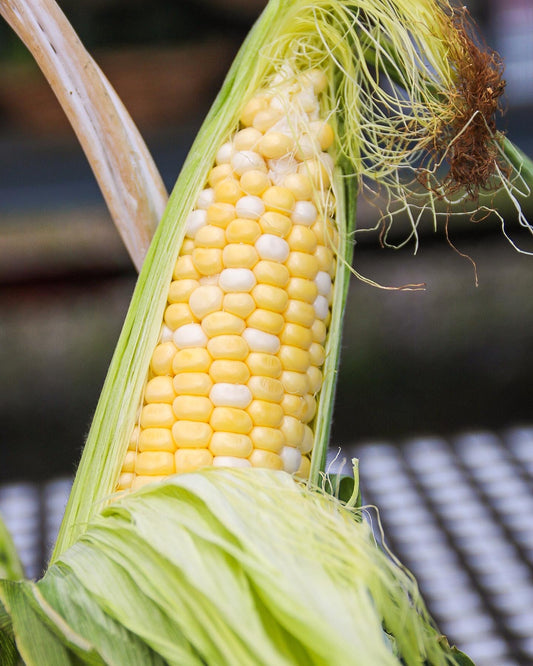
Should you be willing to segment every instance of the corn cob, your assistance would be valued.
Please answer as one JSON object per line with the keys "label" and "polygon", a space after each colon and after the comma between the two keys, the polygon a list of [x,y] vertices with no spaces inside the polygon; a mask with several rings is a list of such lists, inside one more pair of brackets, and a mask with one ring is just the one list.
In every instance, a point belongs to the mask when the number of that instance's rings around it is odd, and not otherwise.
{"label": "corn cob", "polygon": [[334,142],[334,130],[321,114],[319,97],[328,85],[326,75],[317,68],[295,75],[289,69],[275,76],[268,88],[261,89],[243,106],[238,127],[217,151],[215,162],[186,222],[186,232],[173,270],[159,341],[153,352],[138,421],[133,431],[116,489],[134,488],[175,473],[192,471],[204,466],[257,467],[281,469],[307,479],[309,473],[317,395],[320,390],[336,260],[335,199],[331,185],[333,159],[328,152]]}

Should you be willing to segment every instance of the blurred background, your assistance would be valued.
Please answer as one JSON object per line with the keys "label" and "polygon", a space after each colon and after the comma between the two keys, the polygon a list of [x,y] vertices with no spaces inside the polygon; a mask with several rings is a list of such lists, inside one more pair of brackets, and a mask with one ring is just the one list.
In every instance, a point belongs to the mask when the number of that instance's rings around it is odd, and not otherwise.
{"label": "blurred background", "polygon": [[[36,483],[72,477],[135,283],[135,273],[111,221],[89,167],[62,110],[26,50],[6,24],[0,24],[0,484]],[[533,446],[525,434],[531,421],[533,358],[533,257],[516,252],[503,236],[497,219],[473,225],[466,220],[453,220],[449,234],[459,253],[450,248],[442,228],[423,227],[417,255],[412,244],[398,251],[380,249],[377,234],[361,235],[355,250],[355,266],[361,274],[386,286],[425,282],[424,292],[380,290],[354,279],[348,306],[331,446],[368,451],[366,442],[387,442],[400,449],[425,441],[449,442],[455,456],[464,432],[489,432],[509,452],[507,432],[521,433],[522,469]],[[240,43],[265,3],[259,0],[64,0],[58,2],[121,97],[143,134],[169,189],[177,178],[182,161]],[[533,3],[529,0],[469,0],[466,4],[479,23],[488,43],[502,53],[506,66],[508,112],[499,125],[528,155],[533,156],[530,118],[533,112]],[[496,650],[497,661],[484,660],[482,664],[524,664],[533,658],[533,622],[532,618],[525,631],[527,641],[516,648],[507,662]],[[520,230],[511,208],[505,218],[510,235],[522,248],[533,249],[529,235]],[[533,570],[533,529],[525,558],[528,578]],[[363,204],[361,225],[372,226],[374,211]],[[369,481],[369,500],[379,498]],[[525,479],[527,492],[531,493],[531,475]],[[533,201],[525,207],[533,220]],[[59,484],[61,502],[66,486]],[[505,641],[515,635],[506,630]]]}

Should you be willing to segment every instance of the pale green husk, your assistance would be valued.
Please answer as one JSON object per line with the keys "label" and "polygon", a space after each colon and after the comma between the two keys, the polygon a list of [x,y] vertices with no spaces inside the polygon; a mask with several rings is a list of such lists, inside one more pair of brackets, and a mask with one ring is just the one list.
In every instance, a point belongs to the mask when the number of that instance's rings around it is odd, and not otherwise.
{"label": "pale green husk", "polygon": [[451,650],[431,622],[412,576],[377,547],[368,522],[360,520],[362,512],[345,508],[339,501],[321,492],[312,492],[283,472],[211,469],[197,473],[177,476],[120,499],[94,518],[78,542],[60,556],[39,583],[0,583],[0,600],[10,612],[18,648],[28,666],[54,666],[77,663],[122,666],[158,664],[235,666],[342,665],[351,666],[435,665],[460,664],[464,657]]}

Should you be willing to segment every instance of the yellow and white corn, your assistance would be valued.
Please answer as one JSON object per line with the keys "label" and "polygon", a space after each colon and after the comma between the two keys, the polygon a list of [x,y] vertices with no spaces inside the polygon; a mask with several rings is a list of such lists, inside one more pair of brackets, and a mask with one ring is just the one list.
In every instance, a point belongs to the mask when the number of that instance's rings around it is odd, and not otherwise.
{"label": "yellow and white corn", "polygon": [[158,343],[153,351],[142,403],[116,488],[123,491],[175,473],[188,472],[205,466],[262,467],[286,471],[302,478],[308,477],[314,437],[312,426],[320,389],[335,270],[335,203],[331,185],[333,160],[328,151],[334,143],[334,129],[320,114],[320,95],[328,84],[324,73],[314,68],[296,76],[289,72],[275,76],[269,89],[261,89],[243,106],[239,126],[218,149],[215,161],[187,219],[185,237],[175,263]]}

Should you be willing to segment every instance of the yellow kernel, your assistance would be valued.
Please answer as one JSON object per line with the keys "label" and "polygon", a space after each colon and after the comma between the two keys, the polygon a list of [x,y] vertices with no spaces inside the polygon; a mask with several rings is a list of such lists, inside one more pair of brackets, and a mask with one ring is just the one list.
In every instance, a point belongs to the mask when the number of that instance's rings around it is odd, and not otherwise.
{"label": "yellow kernel", "polygon": [[208,180],[209,185],[214,188],[217,184],[223,180],[232,178],[234,174],[231,166],[228,162],[217,166],[213,167],[209,173]]}
{"label": "yellow kernel", "polygon": [[261,229],[259,225],[255,220],[240,218],[236,218],[229,223],[226,229],[226,239],[228,243],[243,243],[254,244],[261,234]]}
{"label": "yellow kernel", "polygon": [[214,194],[215,202],[221,202],[235,204],[241,197],[243,193],[241,189],[239,181],[233,178],[227,178],[217,182],[214,188]]}
{"label": "yellow kernel", "polygon": [[261,400],[253,400],[248,407],[247,411],[251,418],[255,426],[265,426],[275,428],[279,427],[282,421],[284,414],[282,407],[278,404]]}
{"label": "yellow kernel", "polygon": [[287,446],[300,447],[304,437],[304,424],[296,418],[292,416],[286,415],[283,419],[280,429],[285,437]]}
{"label": "yellow kernel", "polygon": [[197,421],[181,420],[175,422],[172,428],[172,436],[178,448],[207,448],[212,434],[212,427],[207,423]]}
{"label": "yellow kernel", "polygon": [[257,284],[252,290],[251,294],[258,307],[275,312],[282,313],[285,309],[288,302],[288,296],[286,290],[267,284]]}
{"label": "yellow kernel", "polygon": [[290,213],[294,207],[295,203],[295,197],[290,189],[280,186],[272,186],[262,193],[262,198],[267,210],[282,213]]}
{"label": "yellow kernel", "polygon": [[200,285],[191,295],[189,301],[189,306],[192,312],[198,319],[202,319],[209,314],[220,310],[222,305],[223,293],[221,289],[215,285]]}
{"label": "yellow kernel", "polygon": [[254,449],[259,449],[275,453],[279,453],[285,444],[285,439],[284,435],[279,428],[274,428],[262,426],[255,426],[250,434]]}
{"label": "yellow kernel", "polygon": [[312,198],[314,189],[310,178],[304,174],[296,173],[290,173],[283,179],[283,186],[291,190],[296,200],[309,200]]}
{"label": "yellow kernel", "polygon": [[263,352],[252,352],[247,357],[246,362],[250,370],[252,375],[267,376],[265,377],[277,378],[281,375],[282,369],[280,360],[274,355]]}
{"label": "yellow kernel", "polygon": [[258,283],[262,283],[284,288],[287,286],[290,276],[288,269],[284,265],[274,261],[262,260],[255,265],[253,269],[254,274]]}
{"label": "yellow kernel", "polygon": [[306,456],[302,456],[300,466],[298,470],[295,474],[296,477],[303,480],[307,480],[309,476],[310,472],[310,459]]}
{"label": "yellow kernel", "polygon": [[302,84],[304,85],[307,83],[313,86],[314,92],[318,94],[326,89],[328,85],[328,80],[327,76],[324,71],[317,68],[313,68],[306,71],[302,76],[303,81]]}
{"label": "yellow kernel", "polygon": [[270,451],[259,449],[255,449],[248,458],[253,467],[264,468],[276,470],[280,470],[283,469],[283,464],[279,455]]}
{"label": "yellow kernel", "polygon": [[130,438],[129,443],[128,450],[137,450],[139,443],[140,436],[141,430],[140,428],[137,424],[133,429]]}
{"label": "yellow kernel", "polygon": [[245,319],[252,313],[256,306],[252,296],[248,293],[239,292],[237,293],[229,293],[225,294],[222,304],[222,309],[225,311],[242,318]]}
{"label": "yellow kernel", "polygon": [[149,484],[166,479],[170,475],[166,474],[161,475],[136,475],[131,486],[131,490],[137,490]]}
{"label": "yellow kernel", "polygon": [[285,326],[280,335],[280,340],[283,345],[292,345],[305,350],[308,350],[313,340],[311,330],[305,327],[288,322]]}
{"label": "yellow kernel", "polygon": [[292,227],[292,222],[288,216],[276,211],[268,211],[262,215],[259,222],[261,227],[262,232],[278,236],[283,238],[288,235]]}
{"label": "yellow kernel", "polygon": [[157,376],[148,381],[144,394],[144,399],[146,403],[152,403],[156,402],[167,403],[172,403],[175,396],[174,390],[172,384],[172,377],[165,375],[161,376]]}
{"label": "yellow kernel", "polygon": [[222,359],[245,360],[248,355],[249,349],[247,342],[239,335],[221,335],[208,340],[207,349],[213,359]]}
{"label": "yellow kernel", "polygon": [[211,453],[208,449],[202,448],[195,449],[181,448],[176,451],[174,455],[175,459],[175,467],[176,473],[185,473],[194,471],[203,467],[211,466],[213,462],[213,457]]}
{"label": "yellow kernel", "polygon": [[189,372],[206,372],[208,369],[211,362],[211,358],[207,350],[202,347],[193,347],[177,351],[173,359],[172,368],[174,374]]}
{"label": "yellow kernel", "polygon": [[309,379],[306,373],[284,370],[280,379],[286,392],[292,395],[298,395],[304,397],[309,391]]}
{"label": "yellow kernel", "polygon": [[173,358],[177,350],[173,342],[165,342],[156,346],[152,355],[151,364],[152,371],[157,375],[161,375],[170,374],[172,367]]}
{"label": "yellow kernel", "polygon": [[245,411],[239,408],[227,407],[215,407],[212,414],[210,421],[213,430],[218,431],[231,432],[248,435],[253,428],[253,422],[251,416]]}
{"label": "yellow kernel", "polygon": [[315,366],[309,366],[306,372],[309,382],[309,391],[311,394],[315,394],[321,389],[322,383],[322,372]]}
{"label": "yellow kernel", "polygon": [[179,256],[174,266],[173,276],[174,280],[188,279],[199,280],[200,274],[195,267],[192,259],[192,255]]}
{"label": "yellow kernel", "polygon": [[250,371],[247,365],[242,361],[218,359],[212,362],[209,373],[215,383],[221,383],[244,384],[247,382],[250,376]]}
{"label": "yellow kernel", "polygon": [[164,451],[159,452],[151,451],[147,451],[145,452],[141,452],[137,455],[135,467],[135,473],[139,475],[153,476],[156,475],[170,475],[175,473],[174,456],[172,453]]}
{"label": "yellow kernel", "polygon": [[333,243],[333,241],[336,237],[337,233],[335,227],[335,223],[331,220],[326,220],[318,219],[310,228],[316,235],[318,243],[326,247],[330,247]]}
{"label": "yellow kernel", "polygon": [[167,403],[152,403],[146,405],[142,408],[140,422],[142,428],[157,427],[171,427],[175,420],[171,405]]}
{"label": "yellow kernel", "polygon": [[325,351],[323,346],[317,342],[313,342],[309,348],[310,360],[312,365],[320,367],[324,363],[325,357]]}
{"label": "yellow kernel", "polygon": [[292,151],[294,147],[294,142],[292,138],[280,132],[272,131],[268,131],[260,140],[257,147],[259,152],[267,159],[277,159],[286,155]]}
{"label": "yellow kernel", "polygon": [[310,355],[308,351],[292,345],[281,345],[278,355],[280,359],[283,369],[298,372],[306,372],[310,365]]}
{"label": "yellow kernel", "polygon": [[182,245],[180,249],[179,255],[182,256],[188,255],[192,254],[192,252],[195,246],[195,241],[192,239],[186,239],[188,238],[184,239]]}
{"label": "yellow kernel", "polygon": [[330,124],[324,121],[315,121],[310,123],[309,128],[310,132],[315,136],[319,143],[321,149],[325,151],[333,144],[334,138],[334,131]]}
{"label": "yellow kernel", "polygon": [[291,251],[287,260],[285,263],[292,277],[295,277],[313,280],[318,272],[318,261],[314,255],[301,252]]}
{"label": "yellow kernel", "polygon": [[259,196],[272,184],[266,173],[257,169],[252,169],[247,171],[246,171],[241,175],[240,184],[242,191],[249,195]]}
{"label": "yellow kernel", "polygon": [[251,392],[254,399],[263,400],[270,402],[279,403],[282,401],[284,394],[284,389],[282,383],[277,379],[266,376],[260,376],[256,375],[249,378],[247,385]]}
{"label": "yellow kernel", "polygon": [[190,323],[194,323],[196,320],[187,303],[172,303],[165,308],[164,319],[165,323],[170,329],[175,330],[181,326]]}
{"label": "yellow kernel", "polygon": [[307,394],[304,398],[306,405],[306,407],[301,420],[306,424],[312,421],[315,416],[317,408],[317,402],[313,395]]}
{"label": "yellow kernel", "polygon": [[230,243],[224,248],[222,257],[224,268],[253,268],[259,259],[256,249],[251,245],[243,243]]}
{"label": "yellow kernel", "polygon": [[220,249],[208,248],[196,248],[192,255],[193,262],[195,267],[200,274],[208,276],[220,273],[223,267],[222,260],[222,252]]}
{"label": "yellow kernel", "polygon": [[260,111],[266,109],[268,106],[268,101],[266,97],[260,95],[256,95],[248,101],[243,110],[240,117],[240,121],[243,126],[247,127],[252,125],[254,119],[256,114]]}
{"label": "yellow kernel", "polygon": [[331,276],[331,269],[334,262],[334,258],[332,250],[328,247],[322,246],[324,245],[319,245],[314,252],[314,256],[315,256],[318,262],[319,270],[329,273]]}
{"label": "yellow kernel", "polygon": [[166,428],[148,428],[143,430],[142,429],[139,439],[139,451],[165,451],[174,452],[175,446],[170,429]]}
{"label": "yellow kernel", "polygon": [[287,322],[295,323],[310,328],[316,317],[315,311],[312,304],[293,299],[289,299],[287,307],[284,311],[283,315]]}
{"label": "yellow kernel", "polygon": [[281,405],[285,415],[294,417],[300,421],[306,413],[307,405],[305,400],[303,397],[286,393],[281,403]]}
{"label": "yellow kernel", "polygon": [[213,405],[209,398],[202,396],[180,395],[175,398],[172,406],[175,414],[178,419],[187,419],[193,421],[202,421],[207,422],[213,409]]}
{"label": "yellow kernel", "polygon": [[231,221],[236,219],[235,206],[229,203],[217,202],[210,205],[207,210],[207,223],[213,225],[221,227],[225,229]]}
{"label": "yellow kernel", "polygon": [[137,453],[134,451],[128,451],[125,456],[121,471],[125,473],[130,473],[134,472]]}
{"label": "yellow kernel", "polygon": [[295,153],[295,157],[299,160],[308,160],[319,154],[320,150],[318,139],[310,134],[305,134],[300,136],[299,140],[297,142]]}
{"label": "yellow kernel", "polygon": [[188,302],[190,295],[199,285],[198,280],[192,279],[173,280],[170,285],[167,299],[169,303],[179,303]]}
{"label": "yellow kernel", "polygon": [[293,227],[287,239],[288,244],[292,251],[297,251],[312,254],[317,247],[317,241],[316,236],[312,230],[305,226],[300,224],[293,225]]}
{"label": "yellow kernel", "polygon": [[119,491],[127,490],[131,488],[135,477],[134,473],[121,473],[118,480],[116,490]]}
{"label": "yellow kernel", "polygon": [[314,435],[312,429],[308,425],[304,425],[304,435],[301,443],[299,448],[302,454],[306,454],[310,453],[313,447],[314,443]]}
{"label": "yellow kernel", "polygon": [[253,450],[253,445],[250,436],[243,434],[228,432],[224,432],[220,431],[213,434],[210,442],[209,449],[214,456],[229,456],[243,458],[247,458]]}
{"label": "yellow kernel", "polygon": [[209,394],[213,382],[208,374],[204,372],[184,372],[176,375],[173,380],[173,386],[177,395],[192,395],[205,396]]}
{"label": "yellow kernel", "polygon": [[217,248],[221,249],[225,247],[226,243],[225,231],[221,227],[211,224],[207,224],[199,229],[196,234],[195,238],[193,242],[196,247],[209,248]]}
{"label": "yellow kernel", "polygon": [[322,321],[317,318],[311,327],[312,341],[322,344],[326,339],[327,333],[327,329],[326,324]]}
{"label": "yellow kernel", "polygon": [[257,329],[273,335],[279,335],[285,323],[284,316],[271,310],[259,309],[255,309],[246,321],[246,325],[251,328]]}
{"label": "yellow kernel", "polygon": [[317,286],[313,280],[297,277],[291,277],[286,287],[289,298],[302,301],[311,304],[313,304],[318,294],[318,290]]}
{"label": "yellow kernel", "polygon": [[244,320],[228,312],[221,311],[217,312],[214,312],[206,316],[201,323],[202,328],[209,338],[222,335],[239,335],[244,331],[245,325]]}
{"label": "yellow kernel", "polygon": [[281,119],[283,114],[281,110],[270,108],[263,108],[256,113],[253,119],[252,124],[254,128],[263,133],[270,129],[271,127]]}
{"label": "yellow kernel", "polygon": [[254,149],[262,137],[262,133],[253,127],[248,127],[239,131],[233,136],[233,148],[238,151]]}
{"label": "yellow kernel", "polygon": [[330,178],[328,170],[320,159],[308,159],[301,163],[298,168],[298,172],[309,177],[314,187],[318,189],[324,189],[330,186]]}

